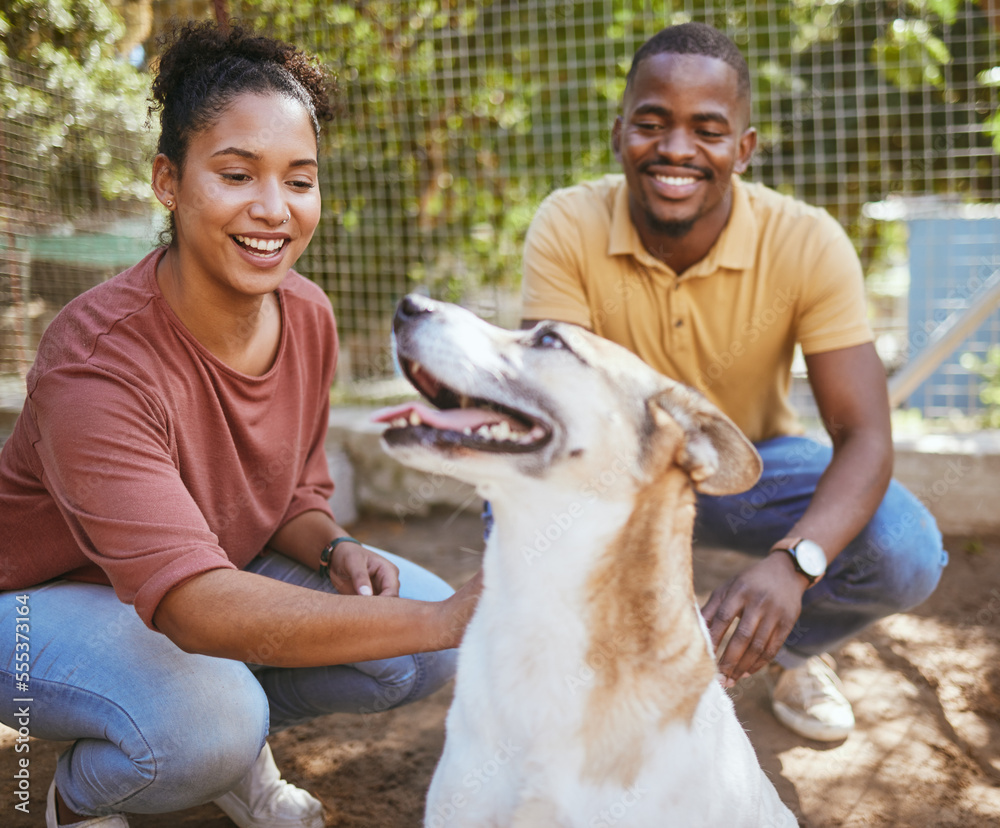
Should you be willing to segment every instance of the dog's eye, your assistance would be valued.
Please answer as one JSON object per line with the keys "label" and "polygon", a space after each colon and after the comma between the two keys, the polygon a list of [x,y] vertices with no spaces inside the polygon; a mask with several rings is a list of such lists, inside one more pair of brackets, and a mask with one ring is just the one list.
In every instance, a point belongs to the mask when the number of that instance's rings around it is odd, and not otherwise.
{"label": "dog's eye", "polygon": [[536,337],[534,344],[539,347],[560,349],[566,347],[565,343],[559,335],[551,331],[544,331]]}

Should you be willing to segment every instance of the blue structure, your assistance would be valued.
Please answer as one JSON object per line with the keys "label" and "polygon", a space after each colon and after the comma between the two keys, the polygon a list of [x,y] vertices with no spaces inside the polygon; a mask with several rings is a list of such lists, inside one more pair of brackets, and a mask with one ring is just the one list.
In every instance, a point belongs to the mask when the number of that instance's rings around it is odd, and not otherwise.
{"label": "blue structure", "polygon": [[[1000,268],[1000,216],[995,213],[980,218],[945,215],[938,217],[910,217],[906,219],[909,231],[910,280],[908,310],[908,354],[911,359],[921,352],[930,333],[953,314],[969,307],[988,278]],[[992,345],[1000,345],[1000,311],[996,311],[958,347],[908,399],[908,406],[921,410],[925,418],[944,417],[957,410],[964,414],[981,412],[983,408],[979,395],[982,379],[962,367],[959,361],[963,353],[970,352],[983,356]]]}

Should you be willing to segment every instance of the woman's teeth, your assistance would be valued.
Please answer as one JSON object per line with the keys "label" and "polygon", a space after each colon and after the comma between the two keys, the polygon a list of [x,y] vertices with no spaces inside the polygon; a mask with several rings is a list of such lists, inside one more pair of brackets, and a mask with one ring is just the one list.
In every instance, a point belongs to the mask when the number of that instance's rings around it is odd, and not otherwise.
{"label": "woman's teeth", "polygon": [[245,248],[249,248],[249,252],[259,255],[268,255],[280,249],[284,246],[286,239],[273,239],[267,240],[252,238],[236,234],[233,238]]}

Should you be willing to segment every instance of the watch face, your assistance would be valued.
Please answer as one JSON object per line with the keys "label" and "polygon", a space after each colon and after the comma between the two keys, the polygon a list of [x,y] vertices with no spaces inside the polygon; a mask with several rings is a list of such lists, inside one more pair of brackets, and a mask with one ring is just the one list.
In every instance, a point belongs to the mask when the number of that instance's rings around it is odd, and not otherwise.
{"label": "watch face", "polygon": [[827,565],[825,554],[822,548],[816,543],[805,538],[797,544],[794,549],[795,557],[800,567],[806,574],[815,578],[821,576],[825,572]]}

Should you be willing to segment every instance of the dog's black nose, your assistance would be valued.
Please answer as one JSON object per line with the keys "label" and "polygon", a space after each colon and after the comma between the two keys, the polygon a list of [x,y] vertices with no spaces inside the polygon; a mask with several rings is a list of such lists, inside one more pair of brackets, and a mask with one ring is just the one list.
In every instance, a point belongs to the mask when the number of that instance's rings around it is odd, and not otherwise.
{"label": "dog's black nose", "polygon": [[424,314],[431,313],[434,309],[437,303],[433,300],[418,294],[409,294],[400,301],[396,311],[394,323],[398,325],[414,319]]}

